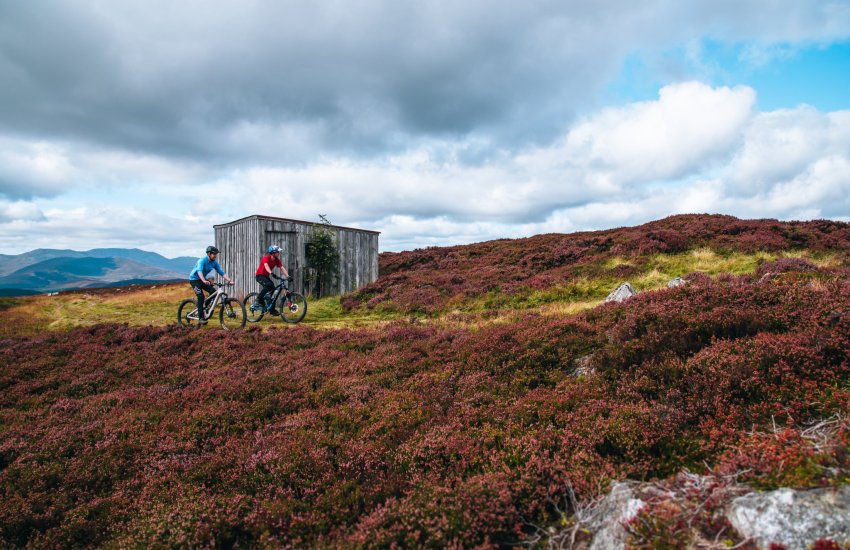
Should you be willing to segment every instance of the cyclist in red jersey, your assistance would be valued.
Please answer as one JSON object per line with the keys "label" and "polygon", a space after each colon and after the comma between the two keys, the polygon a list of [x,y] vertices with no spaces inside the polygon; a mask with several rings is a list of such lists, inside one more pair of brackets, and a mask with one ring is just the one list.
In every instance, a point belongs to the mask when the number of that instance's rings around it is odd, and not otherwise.
{"label": "cyclist in red jersey", "polygon": [[265,299],[267,295],[274,291],[275,286],[270,277],[280,278],[272,272],[279,267],[284,277],[289,277],[288,271],[284,268],[280,259],[281,253],[281,248],[276,245],[272,245],[267,249],[267,253],[262,259],[256,271],[255,278],[258,283],[262,286],[262,290],[259,294],[257,299],[261,303],[271,308],[269,312],[272,315],[277,316],[281,314],[275,309],[274,304],[266,304]]}

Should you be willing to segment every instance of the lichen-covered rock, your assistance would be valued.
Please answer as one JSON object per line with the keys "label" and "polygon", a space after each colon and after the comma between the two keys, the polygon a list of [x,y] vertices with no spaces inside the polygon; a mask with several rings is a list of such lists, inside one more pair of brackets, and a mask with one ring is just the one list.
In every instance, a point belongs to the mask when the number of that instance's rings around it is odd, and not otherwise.
{"label": "lichen-covered rock", "polygon": [[638,293],[634,289],[629,282],[625,282],[612,292],[606,297],[605,302],[622,302],[627,299],[633,296]]}
{"label": "lichen-covered rock", "polygon": [[573,368],[574,366],[573,375],[576,376],[586,376],[594,373],[595,371],[592,362],[593,354],[589,354],[576,359],[573,362]]}
{"label": "lichen-covered rock", "polygon": [[804,550],[818,539],[831,539],[842,544],[850,542],[850,485],[836,488],[805,490],[781,489],[769,492],[753,493],[734,499],[727,512],[727,518],[741,536],[753,539],[762,548],[767,550],[772,542],[782,544],[789,550]]}
{"label": "lichen-covered rock", "polygon": [[637,498],[633,489],[637,484],[633,482],[618,482],[613,485],[609,493],[599,505],[597,516],[599,518],[595,524],[588,526],[590,531],[596,533],[589,547],[590,550],[622,550],[625,546],[627,535],[625,526],[638,512],[644,503],[641,499]]}
{"label": "lichen-covered rock", "polygon": [[687,284],[688,281],[684,279],[681,277],[676,277],[668,282],[667,285],[668,288],[673,288]]}

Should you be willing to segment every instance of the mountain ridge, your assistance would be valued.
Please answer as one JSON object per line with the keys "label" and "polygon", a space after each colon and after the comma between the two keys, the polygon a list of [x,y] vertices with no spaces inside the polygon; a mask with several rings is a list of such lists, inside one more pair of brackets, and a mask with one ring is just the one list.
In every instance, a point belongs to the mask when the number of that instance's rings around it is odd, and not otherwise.
{"label": "mountain ridge", "polygon": [[85,251],[58,249],[36,249],[17,255],[0,255],[0,291],[3,295],[10,296],[79,288],[91,288],[127,284],[131,281],[161,282],[185,279],[197,259],[193,257],[166,258],[160,254],[139,249],[107,248],[98,248]]}

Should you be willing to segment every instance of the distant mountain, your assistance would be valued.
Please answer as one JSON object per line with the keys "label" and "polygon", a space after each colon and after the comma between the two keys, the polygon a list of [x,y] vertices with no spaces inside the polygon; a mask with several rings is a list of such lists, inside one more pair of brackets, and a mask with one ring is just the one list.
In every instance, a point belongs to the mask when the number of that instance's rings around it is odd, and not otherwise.
{"label": "distant mountain", "polygon": [[166,258],[158,254],[137,249],[96,249],[85,251],[40,249],[17,255],[0,255],[0,295],[24,295],[57,290],[123,285],[132,283],[168,281],[186,279],[196,260],[192,257]]}
{"label": "distant mountain", "polygon": [[26,267],[43,261],[58,258],[121,258],[134,261],[149,266],[156,267],[188,276],[189,272],[198,258],[185,256],[169,259],[157,253],[136,249],[110,248],[100,248],[86,251],[79,251],[60,249],[38,249],[17,255],[0,255],[0,277],[7,275]]}

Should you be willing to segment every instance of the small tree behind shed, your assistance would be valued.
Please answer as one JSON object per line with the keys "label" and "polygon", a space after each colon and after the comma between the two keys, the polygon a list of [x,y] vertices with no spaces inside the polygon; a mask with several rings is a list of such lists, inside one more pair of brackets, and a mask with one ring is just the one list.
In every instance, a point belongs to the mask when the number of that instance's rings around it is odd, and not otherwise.
{"label": "small tree behind shed", "polygon": [[331,289],[336,286],[335,279],[338,273],[340,258],[334,231],[331,229],[332,225],[326,216],[319,214],[320,222],[315,224],[312,234],[306,245],[307,272],[305,279],[307,283],[307,291],[311,293],[317,298],[329,294]]}

